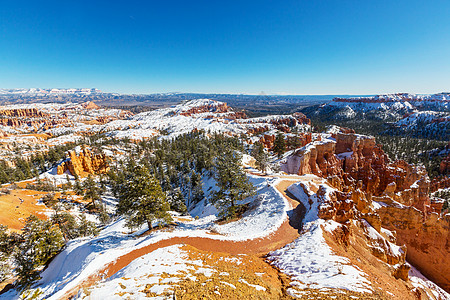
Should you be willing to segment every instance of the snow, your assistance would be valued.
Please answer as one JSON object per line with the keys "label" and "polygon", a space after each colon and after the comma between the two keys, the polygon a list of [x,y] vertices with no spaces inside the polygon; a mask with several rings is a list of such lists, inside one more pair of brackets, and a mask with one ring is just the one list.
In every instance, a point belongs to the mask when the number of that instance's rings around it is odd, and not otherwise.
{"label": "snow", "polygon": [[[404,253],[403,249],[399,246],[387,240],[372,227],[367,221],[363,219],[362,222],[365,226],[364,227],[365,232],[372,241],[372,246],[380,248],[382,252],[384,250],[378,245],[381,243],[388,247],[387,251],[388,251],[391,256],[401,257]],[[393,234],[389,232],[391,235]]]}
{"label": "snow", "polygon": [[[146,285],[153,285],[149,291],[157,294],[161,294],[171,289],[171,285],[165,283],[178,282],[179,278],[165,278],[167,274],[184,277],[185,271],[194,270],[196,266],[203,266],[201,261],[188,261],[188,253],[182,250],[180,245],[167,246],[169,247],[160,248],[148,254],[141,256],[133,261],[106,281],[99,284],[89,291],[89,295],[81,294],[77,298],[100,299],[123,299],[125,295],[133,295],[133,298],[145,298],[145,293],[142,292]],[[201,267],[197,269],[196,273],[202,273],[209,277],[215,270],[209,268]]]}
{"label": "snow", "polygon": [[242,279],[237,280],[240,282],[248,285],[249,286],[254,288],[259,291],[266,291],[266,288],[263,287],[259,285],[256,285],[248,283],[246,280],[241,278]]}
{"label": "snow", "polygon": [[[287,211],[291,208],[286,200],[274,187],[279,180],[272,178],[264,178],[252,175],[248,178],[256,185],[258,196],[253,196],[241,202],[249,202],[252,209],[245,213],[242,219],[238,221],[222,225],[215,224],[216,215],[209,215],[203,218],[182,223],[172,231],[156,231],[146,236],[139,237],[146,229],[145,225],[132,235],[128,234],[128,230],[125,226],[125,220],[121,219],[106,227],[96,238],[81,238],[70,241],[61,253],[54,258],[46,270],[41,274],[42,278],[36,285],[43,293],[41,297],[48,299],[57,299],[76,286],[91,275],[99,271],[110,262],[127,253],[154,243],[174,237],[201,237],[210,239],[240,241],[267,236],[279,228],[287,216]],[[17,291],[10,291],[0,297],[5,299],[18,298]],[[217,234],[211,233],[212,227]]]}
{"label": "snow", "polygon": [[[311,288],[315,289],[326,288],[346,289],[358,292],[371,292],[370,286],[370,282],[366,277],[367,275],[356,267],[349,264],[349,260],[345,258],[334,254],[331,249],[327,244],[323,236],[324,230],[331,231],[341,225],[331,220],[326,221],[317,217],[320,202],[316,194],[311,191],[308,185],[311,185],[310,180],[302,183],[295,183],[288,187],[288,191],[292,193],[305,207],[306,211],[302,233],[294,242],[278,250],[269,253],[268,260],[283,272],[292,278],[291,286],[294,287],[287,289],[289,293],[295,295],[296,291],[295,287],[304,288]],[[322,183],[322,185],[325,189],[325,198],[334,189]]]}
{"label": "snow", "polygon": [[[94,129],[100,132],[108,132],[112,136],[120,138],[127,137],[137,140],[153,136],[163,130],[169,133],[161,137],[168,139],[197,130],[202,130],[213,133],[225,133],[238,134],[245,133],[249,130],[255,128],[266,127],[270,130],[276,127],[270,123],[283,118],[289,118],[296,119],[292,116],[284,115],[263,117],[259,118],[235,119],[233,110],[229,107],[227,112],[216,112],[217,108],[226,104],[222,102],[208,99],[197,99],[184,102],[178,105],[167,108],[159,109],[138,114],[128,120],[119,120],[113,121],[104,125],[96,126]],[[186,114],[194,109],[201,107],[207,107],[209,111]],[[309,125],[300,124],[296,127],[301,131],[309,131]]]}
{"label": "snow", "polygon": [[[448,293],[438,286],[433,282],[427,278],[416,269],[415,267],[411,266],[411,268],[408,275],[409,275],[409,279],[412,285],[419,288],[424,288],[425,291],[430,299],[450,299],[450,293]],[[434,297],[433,297],[429,294],[431,293]]]}
{"label": "snow", "polygon": [[306,223],[303,230],[302,235],[293,242],[278,250],[269,253],[268,260],[283,272],[291,277],[292,281],[289,289],[292,294],[295,294],[295,287],[316,289],[327,288],[345,289],[360,292],[371,293],[370,284],[366,274],[354,266],[350,265],[348,259],[335,255],[327,244],[323,236],[323,226],[327,226],[328,221],[317,219],[317,220]]}

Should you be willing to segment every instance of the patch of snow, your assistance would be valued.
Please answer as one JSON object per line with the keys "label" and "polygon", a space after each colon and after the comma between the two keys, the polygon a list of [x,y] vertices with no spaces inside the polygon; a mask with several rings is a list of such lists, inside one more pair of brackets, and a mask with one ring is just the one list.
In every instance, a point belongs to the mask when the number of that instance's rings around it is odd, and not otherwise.
{"label": "patch of snow", "polygon": [[[372,293],[370,282],[366,277],[367,275],[356,267],[351,265],[346,258],[335,255],[327,244],[323,236],[323,226],[329,226],[325,220],[321,219],[309,222],[304,225],[304,229],[300,237],[293,242],[278,250],[269,253],[268,260],[283,272],[291,277],[293,286],[297,285],[303,288],[310,288],[314,289],[329,288],[343,289],[366,293]],[[295,294],[295,289],[290,292]]]}
{"label": "patch of snow", "polygon": [[[438,286],[433,282],[427,278],[416,269],[412,265],[408,275],[411,283],[414,287],[424,288],[427,294],[430,299],[450,299],[450,293],[448,293]],[[430,292],[431,291],[434,297],[431,297]]]}

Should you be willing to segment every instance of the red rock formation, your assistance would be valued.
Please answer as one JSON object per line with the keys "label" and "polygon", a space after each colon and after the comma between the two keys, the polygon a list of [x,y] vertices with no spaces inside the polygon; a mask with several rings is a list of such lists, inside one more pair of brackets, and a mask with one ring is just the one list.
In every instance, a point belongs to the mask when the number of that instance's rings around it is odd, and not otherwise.
{"label": "red rock formation", "polygon": [[262,136],[259,141],[267,148],[270,149],[272,148],[275,140],[275,136],[273,135],[266,135],[266,134]]}
{"label": "red rock formation", "polygon": [[438,190],[439,189],[450,187],[450,177],[448,176],[442,176],[433,179],[430,184],[430,192],[434,192]]}
{"label": "red rock formation", "polygon": [[[319,211],[319,217],[326,219],[332,219],[339,222],[344,222],[357,216],[366,219],[378,232],[382,226],[397,231],[399,243],[405,243],[408,249],[407,259],[428,277],[446,290],[450,292],[450,215],[440,216],[434,212],[439,211],[440,204],[430,199],[429,192],[448,185],[450,180],[446,177],[433,181],[432,186],[424,167],[410,165],[403,161],[389,162],[387,157],[372,137],[350,134],[339,133],[334,136],[337,141],[327,140],[311,143],[292,154],[282,166],[282,170],[288,173],[301,175],[310,173],[326,178],[329,184],[340,191],[331,194],[329,199]],[[407,268],[400,265],[393,274],[399,278],[404,278]],[[377,211],[373,213],[372,201],[383,203]],[[374,250],[373,254],[383,259],[385,255]],[[393,258],[386,257],[387,263],[394,263]],[[396,263],[403,265],[400,258]]]}
{"label": "red rock formation", "polygon": [[448,156],[441,161],[440,166],[440,173],[444,175],[449,174],[450,174],[450,153]]}
{"label": "red rock formation", "polygon": [[435,213],[427,214],[412,207],[398,207],[394,206],[383,206],[378,211],[381,217],[383,226],[389,229],[397,231],[397,237],[399,242],[407,245],[407,260],[418,268],[423,274],[446,290],[450,292],[450,257],[449,252],[450,242],[450,214],[445,215],[441,218]]}
{"label": "red rock formation", "polygon": [[228,107],[226,103],[215,103],[213,104],[205,105],[194,107],[184,112],[181,112],[180,115],[186,116],[190,116],[194,114],[196,114],[208,112],[222,113],[231,112],[230,108]]}
{"label": "red rock formation", "polygon": [[68,151],[69,160],[67,160],[57,167],[57,174],[61,175],[68,171],[74,176],[85,177],[90,174],[94,175],[109,172],[109,167],[105,154],[95,154],[85,147],[81,151],[78,156],[75,151]]}
{"label": "red rock formation", "polygon": [[85,109],[91,110],[92,109],[98,109],[101,107],[99,106],[93,102],[91,101],[83,103],[80,105]]}
{"label": "red rock formation", "polygon": [[10,117],[8,118],[15,117],[19,117],[24,118],[22,117],[33,118],[39,118],[48,116],[48,114],[44,113],[41,111],[35,108],[25,108],[23,109],[0,109],[0,116],[5,117]]}

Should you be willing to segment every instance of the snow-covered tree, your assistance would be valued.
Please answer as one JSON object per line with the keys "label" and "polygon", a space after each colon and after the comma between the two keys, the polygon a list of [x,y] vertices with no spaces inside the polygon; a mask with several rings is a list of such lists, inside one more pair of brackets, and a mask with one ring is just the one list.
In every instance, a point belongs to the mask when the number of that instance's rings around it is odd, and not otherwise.
{"label": "snow-covered tree", "polygon": [[92,176],[93,175],[89,175],[85,181],[83,182],[84,194],[84,200],[88,200],[91,201],[92,205],[95,209],[96,203],[101,200],[101,189],[98,185],[94,180]]}
{"label": "snow-covered tree", "polygon": [[60,251],[64,244],[64,240],[63,235],[59,227],[48,220],[41,220],[35,216],[31,215],[27,219],[21,235],[21,240],[18,244],[18,250],[15,254],[15,260],[17,264],[16,272],[19,278],[19,283],[21,287],[26,288],[35,280],[39,278],[38,268],[45,264]]}

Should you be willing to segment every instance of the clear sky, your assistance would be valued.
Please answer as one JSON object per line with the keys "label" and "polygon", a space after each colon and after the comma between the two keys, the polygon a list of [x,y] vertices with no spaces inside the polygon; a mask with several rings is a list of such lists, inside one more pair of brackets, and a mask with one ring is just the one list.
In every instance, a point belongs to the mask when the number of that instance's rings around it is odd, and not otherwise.
{"label": "clear sky", "polygon": [[102,90],[129,93],[182,92],[250,93],[309,94],[370,94],[392,92],[432,93],[446,91],[450,92],[450,0],[343,0],[329,1],[323,0],[233,1],[176,1],[168,0],[86,1],[82,0],[34,1],[6,0],[0,2],[0,88],[96,87]]}

